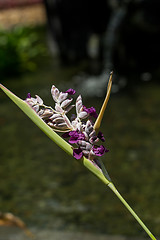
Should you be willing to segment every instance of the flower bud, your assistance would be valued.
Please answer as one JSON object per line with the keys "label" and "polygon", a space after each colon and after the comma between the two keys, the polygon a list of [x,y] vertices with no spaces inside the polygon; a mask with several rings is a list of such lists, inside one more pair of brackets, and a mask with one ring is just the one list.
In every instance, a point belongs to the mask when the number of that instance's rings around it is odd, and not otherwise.
{"label": "flower bud", "polygon": [[83,106],[82,104],[82,100],[81,95],[79,95],[76,101],[76,110],[77,114],[78,114]]}
{"label": "flower bud", "polygon": [[66,123],[58,123],[55,125],[54,126],[61,129],[65,129],[68,128]]}
{"label": "flower bud", "polygon": [[99,142],[99,138],[96,136],[94,136],[90,138],[89,141],[91,144],[95,144],[95,143]]}
{"label": "flower bud", "polygon": [[53,98],[56,103],[59,96],[59,90],[53,85],[51,89],[51,93]]}
{"label": "flower bud", "polygon": [[89,134],[93,131],[93,127],[91,121],[89,119],[86,124],[85,131],[88,135]]}
{"label": "flower bud", "polygon": [[76,105],[71,105],[65,108],[65,113],[67,113]]}
{"label": "flower bud", "polygon": [[64,115],[63,118],[68,127],[72,129],[73,127],[71,123],[70,122],[70,121],[66,115]]}
{"label": "flower bud", "polygon": [[44,113],[44,109],[41,109],[38,113],[39,117],[40,116]]}
{"label": "flower bud", "polygon": [[61,104],[61,108],[65,108],[69,106],[69,105],[72,101],[74,99],[68,99],[64,100]]}
{"label": "flower bud", "polygon": [[90,150],[92,147],[92,145],[90,143],[86,142],[86,150]]}
{"label": "flower bud", "polygon": [[55,110],[58,112],[63,113],[63,109],[56,103],[55,106]]}
{"label": "flower bud", "polygon": [[96,135],[96,133],[94,129],[89,135],[89,137],[97,136]]}
{"label": "flower bud", "polygon": [[81,146],[86,147],[86,143],[88,142],[81,140],[80,139],[77,143]]}
{"label": "flower bud", "polygon": [[37,99],[32,97],[29,99],[34,103],[32,104],[37,104]]}
{"label": "flower bud", "polygon": [[39,105],[36,105],[31,108],[37,112],[39,111]]}
{"label": "flower bud", "polygon": [[78,116],[80,119],[85,119],[88,115],[88,113],[84,111],[83,111],[79,113]]}
{"label": "flower bud", "polygon": [[87,133],[85,132],[83,132],[84,136],[85,136],[85,140],[88,141],[89,137]]}
{"label": "flower bud", "polygon": [[53,119],[53,123],[60,123],[64,122],[64,119],[62,117],[58,117],[58,118]]}
{"label": "flower bud", "polygon": [[42,115],[41,113],[41,118],[46,119],[52,116],[53,115],[53,111],[50,109],[45,109],[43,113]]}
{"label": "flower bud", "polygon": [[60,103],[65,100],[68,96],[68,93],[66,93],[60,92],[58,99],[59,104]]}
{"label": "flower bud", "polygon": [[39,105],[43,105],[43,100],[37,95],[35,95],[37,100],[37,102]]}
{"label": "flower bud", "polygon": [[78,144],[81,148],[81,149],[86,150],[90,150],[92,147],[93,146],[89,143],[85,141],[81,140],[80,140],[77,142]]}
{"label": "flower bud", "polygon": [[52,120],[56,118],[61,117],[61,114],[55,114],[55,113],[48,119]]}
{"label": "flower bud", "polygon": [[31,98],[27,98],[25,101],[32,107],[32,106],[37,104],[37,99],[32,97]]}

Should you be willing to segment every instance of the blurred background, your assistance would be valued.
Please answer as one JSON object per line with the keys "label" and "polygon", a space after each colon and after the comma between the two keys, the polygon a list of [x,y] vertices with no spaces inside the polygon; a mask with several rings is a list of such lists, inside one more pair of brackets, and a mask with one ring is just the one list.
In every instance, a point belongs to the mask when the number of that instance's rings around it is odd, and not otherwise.
{"label": "blurred background", "polygon": [[[99,1],[89,0],[0,0],[0,82],[24,100],[29,91],[33,97],[36,93],[43,99],[46,105],[54,105],[49,91],[53,84],[63,91],[69,88],[75,88],[78,94],[82,93],[84,104],[88,107],[94,106],[99,111],[104,98],[110,70],[114,70],[112,94],[101,126],[106,139],[106,146],[109,150],[104,159],[104,163],[113,181],[124,197],[156,236],[160,236],[160,209],[159,205],[160,193],[160,133],[160,87],[159,83],[160,75],[160,0],[103,0]],[[46,239],[78,239],[86,237],[86,240],[93,239],[111,239],[115,236],[120,236],[115,239],[129,239],[133,238],[140,239],[146,236],[144,232],[109,189],[105,189],[104,185],[70,157],[68,156],[44,135],[1,91],[0,96],[0,207],[1,213],[10,212],[22,219],[30,229],[35,229],[39,234],[44,231],[51,231]],[[11,231],[2,231],[0,227],[0,239],[11,239]],[[72,232],[76,235],[66,235]]]}

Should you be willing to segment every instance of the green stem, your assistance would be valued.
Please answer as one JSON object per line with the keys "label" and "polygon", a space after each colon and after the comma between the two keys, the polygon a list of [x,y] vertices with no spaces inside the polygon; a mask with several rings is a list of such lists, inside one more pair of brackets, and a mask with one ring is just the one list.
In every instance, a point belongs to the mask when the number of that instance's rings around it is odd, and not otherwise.
{"label": "green stem", "polygon": [[117,190],[113,184],[113,183],[110,182],[108,185],[108,186],[116,195],[125,206],[129,211],[132,215],[138,222],[142,227],[145,231],[150,237],[152,240],[156,240],[156,239],[150,231],[141,220],[138,216],[129,205],[124,199],[121,195]]}

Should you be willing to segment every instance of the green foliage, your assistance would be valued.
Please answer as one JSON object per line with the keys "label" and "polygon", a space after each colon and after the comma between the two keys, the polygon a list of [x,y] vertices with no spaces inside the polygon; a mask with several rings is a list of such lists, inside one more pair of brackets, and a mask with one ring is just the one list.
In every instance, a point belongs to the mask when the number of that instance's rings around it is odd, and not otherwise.
{"label": "green foliage", "polygon": [[14,28],[10,30],[0,30],[0,71],[1,77],[6,77],[16,75],[22,73],[26,71],[33,71],[36,69],[37,63],[38,58],[45,54],[46,50],[44,42],[42,39],[41,35],[42,35],[38,28],[14,27],[16,28]]}

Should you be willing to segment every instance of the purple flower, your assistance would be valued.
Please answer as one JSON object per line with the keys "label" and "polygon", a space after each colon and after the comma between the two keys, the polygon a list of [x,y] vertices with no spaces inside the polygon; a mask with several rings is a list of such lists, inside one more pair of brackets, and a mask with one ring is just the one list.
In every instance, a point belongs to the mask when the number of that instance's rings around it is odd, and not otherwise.
{"label": "purple flower", "polygon": [[94,116],[92,117],[97,118],[98,116],[97,112],[96,114],[96,109],[94,107],[88,108],[87,109],[84,105],[83,108],[84,112],[85,111],[89,114],[91,115],[89,116]]}
{"label": "purple flower", "polygon": [[82,150],[79,148],[75,148],[73,151],[73,157],[77,159],[81,159],[83,155]]}
{"label": "purple flower", "polygon": [[97,137],[103,142],[105,142],[105,139],[103,133],[100,131],[99,130]]}
{"label": "purple flower", "polygon": [[70,95],[73,95],[77,92],[75,90],[70,88],[71,89],[69,89],[66,91],[64,92],[67,93]]}
{"label": "purple flower", "polygon": [[80,140],[84,140],[85,139],[85,135],[84,134],[77,131],[71,131],[69,132],[70,140],[69,138],[69,143],[73,144],[78,142]]}
{"label": "purple flower", "polygon": [[107,152],[110,151],[106,149],[103,145],[99,146],[96,146],[96,145],[92,147],[92,151],[93,151],[95,155],[100,156],[104,155],[106,151]]}
{"label": "purple flower", "polygon": [[27,95],[27,98],[31,98],[31,94],[29,92]]}

